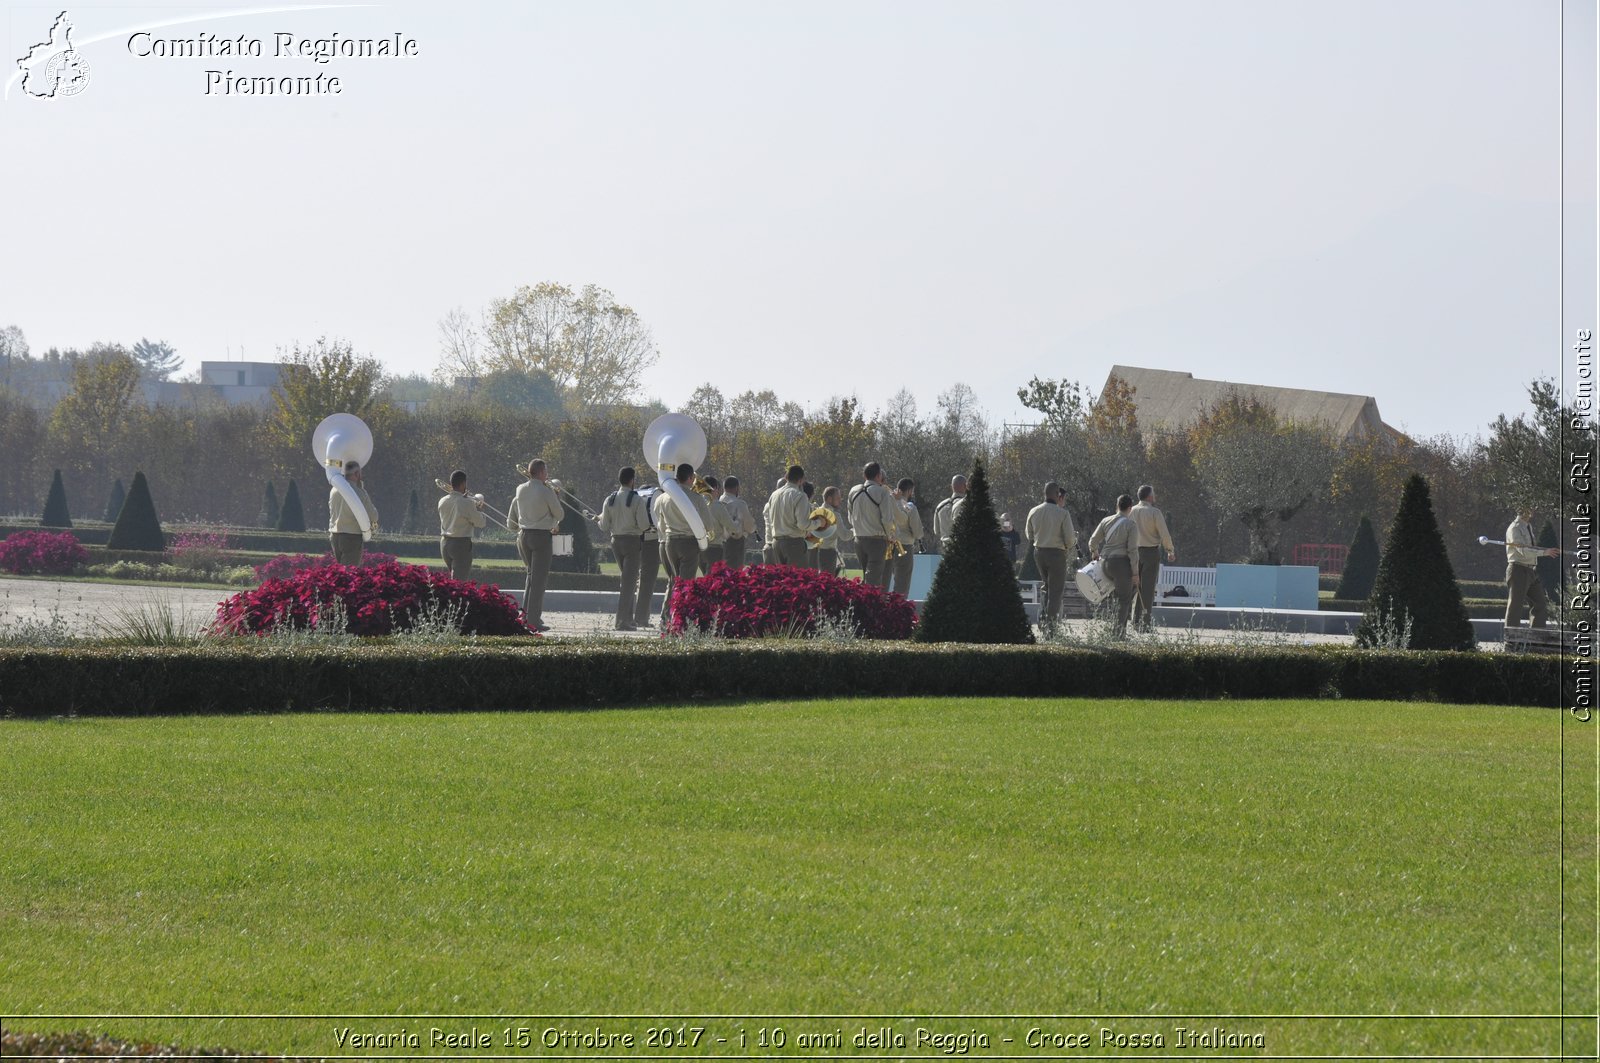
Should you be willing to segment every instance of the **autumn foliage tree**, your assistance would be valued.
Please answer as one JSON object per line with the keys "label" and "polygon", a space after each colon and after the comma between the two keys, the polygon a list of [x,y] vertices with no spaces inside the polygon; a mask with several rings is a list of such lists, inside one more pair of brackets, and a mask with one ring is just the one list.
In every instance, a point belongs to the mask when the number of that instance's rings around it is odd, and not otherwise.
{"label": "autumn foliage tree", "polygon": [[362,418],[377,435],[385,429],[393,411],[386,396],[384,368],[376,358],[356,355],[348,341],[321,338],[305,348],[297,344],[281,361],[278,383],[272,393],[274,411],[269,425],[275,443],[287,453],[302,454],[309,448],[314,427],[332,413],[350,413]]}

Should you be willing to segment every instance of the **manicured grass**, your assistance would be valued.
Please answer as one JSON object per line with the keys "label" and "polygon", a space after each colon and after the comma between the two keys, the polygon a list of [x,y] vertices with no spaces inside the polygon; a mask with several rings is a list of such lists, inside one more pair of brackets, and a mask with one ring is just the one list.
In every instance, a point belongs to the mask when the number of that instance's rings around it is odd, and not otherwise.
{"label": "manicured grass", "polygon": [[[0,722],[0,1005],[13,1029],[79,1028],[90,1022],[15,1019],[26,1012],[600,1013],[605,1012],[1518,1013],[1558,1011],[1559,744],[1564,716],[1547,710],[1356,702],[1101,702],[997,699],[809,702],[576,713],[283,716]],[[1260,1023],[1274,1052],[1401,1050],[1554,1052],[1554,1026],[1531,1021],[1471,1028],[1424,1022],[1402,1038],[1382,1022],[1323,1037],[1289,1021]],[[332,1054],[327,1022],[123,1020],[101,1024],[117,1036]],[[1592,800],[1567,813],[1578,834],[1593,839]]]}

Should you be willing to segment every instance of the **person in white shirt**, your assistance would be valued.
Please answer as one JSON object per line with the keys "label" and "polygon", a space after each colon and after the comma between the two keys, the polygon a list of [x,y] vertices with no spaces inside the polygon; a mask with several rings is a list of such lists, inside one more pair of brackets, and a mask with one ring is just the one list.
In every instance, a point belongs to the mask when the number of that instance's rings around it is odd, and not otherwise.
{"label": "person in white shirt", "polygon": [[852,488],[847,497],[847,511],[856,539],[858,557],[863,569],[862,581],[887,590],[891,573],[887,557],[889,540],[895,533],[895,501],[885,484],[886,476],[879,461],[872,461],[863,466],[863,482]]}
{"label": "person in white shirt", "polygon": [[542,617],[542,608],[553,552],[553,537],[563,517],[563,507],[558,495],[548,484],[549,474],[545,459],[537,458],[530,461],[525,471],[528,481],[519,487],[507,509],[506,527],[518,534],[518,550],[526,570],[524,601],[524,621],[530,629],[540,632],[551,630]]}
{"label": "person in white shirt", "polygon": [[[653,517],[665,544],[664,553],[669,580],[663,616],[664,622],[672,608],[672,596],[680,581],[692,579],[697,576],[701,551],[698,539],[688,518],[673,495],[662,492],[656,496],[653,505]],[[704,524],[710,523],[709,504],[703,495],[693,490],[694,467],[687,463],[678,464],[674,477]]]}
{"label": "person in white shirt", "polygon": [[1536,548],[1531,522],[1533,515],[1533,507],[1525,505],[1519,508],[1517,517],[1508,527],[1505,534],[1507,565],[1505,579],[1508,589],[1508,599],[1504,622],[1505,627],[1521,626],[1525,609],[1531,606],[1531,627],[1541,628],[1547,625],[1548,601],[1537,571],[1539,557],[1561,557],[1559,548]]}
{"label": "person in white shirt", "polygon": [[803,467],[792,464],[787,471],[785,485],[775,493],[769,504],[771,515],[771,534],[774,540],[777,563],[798,567],[810,567],[812,562],[808,555],[806,540],[810,527],[810,501],[802,487],[805,479]]}
{"label": "person in white shirt", "polygon": [[[364,551],[365,537],[357,517],[347,504],[344,495],[336,488],[331,488],[329,502],[329,528],[331,549],[337,562],[342,565],[355,566],[360,564]],[[357,461],[347,461],[344,468],[345,478],[353,488],[366,510],[372,533],[376,535],[378,528],[378,512],[363,484],[362,468]]]}
{"label": "person in white shirt", "polygon": [[951,479],[951,497],[938,503],[933,514],[934,532],[938,551],[942,556],[952,534],[956,518],[965,502],[968,489],[968,481],[966,477],[958,474]]}
{"label": "person in white shirt", "polygon": [[748,504],[741,498],[741,486],[738,477],[729,475],[723,481],[723,494],[717,502],[725,508],[730,527],[724,553],[724,560],[730,569],[737,571],[744,566],[747,540],[756,530],[755,520]]}
{"label": "person in white shirt", "polygon": [[1068,510],[1059,504],[1061,489],[1057,482],[1051,481],[1044,485],[1043,501],[1029,512],[1025,522],[1024,533],[1033,548],[1035,561],[1040,573],[1044,594],[1039,613],[1039,627],[1047,633],[1051,632],[1059,622],[1067,573],[1076,555],[1076,532]]}
{"label": "person in white shirt", "polygon": [[901,478],[893,495],[896,502],[894,517],[894,537],[900,544],[902,551],[891,563],[891,591],[909,597],[911,579],[914,569],[914,558],[924,531],[920,513],[914,499],[915,482],[910,478]]}
{"label": "person in white shirt", "polygon": [[469,579],[473,563],[473,532],[486,526],[487,520],[483,513],[484,503],[469,496],[467,492],[467,475],[462,469],[451,473],[450,484],[451,490],[439,502],[438,509],[441,526],[441,557],[453,578],[464,581]]}
{"label": "person in white shirt", "polygon": [[620,569],[620,592],[614,627],[620,631],[636,631],[640,625],[636,618],[637,599],[641,591],[641,566],[645,534],[652,529],[647,503],[634,488],[636,473],[633,467],[623,467],[618,474],[619,487],[602,502],[599,526],[602,532],[610,536],[612,547]]}

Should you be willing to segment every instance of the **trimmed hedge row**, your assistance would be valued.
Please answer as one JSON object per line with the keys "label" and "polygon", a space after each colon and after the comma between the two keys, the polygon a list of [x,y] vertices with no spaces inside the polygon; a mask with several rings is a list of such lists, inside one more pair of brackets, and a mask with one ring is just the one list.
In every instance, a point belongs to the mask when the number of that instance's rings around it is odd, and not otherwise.
{"label": "trimmed hedge row", "polygon": [[380,643],[345,649],[300,649],[250,643],[172,648],[0,649],[0,714],[22,717],[373,710],[386,711],[538,710],[727,700],[824,698],[841,696],[958,696],[1103,697],[1152,699],[1343,698],[1550,706],[1561,705],[1563,668],[1558,657],[1482,653],[1364,652],[1342,647],[1154,650],[862,643],[839,645],[791,640],[706,645],[669,640],[604,645],[519,639],[420,647]]}

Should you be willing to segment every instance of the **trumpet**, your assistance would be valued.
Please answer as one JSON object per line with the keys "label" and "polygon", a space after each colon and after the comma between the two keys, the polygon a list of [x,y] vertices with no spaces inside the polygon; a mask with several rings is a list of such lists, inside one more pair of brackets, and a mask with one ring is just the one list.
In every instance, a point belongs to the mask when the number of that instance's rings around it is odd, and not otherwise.
{"label": "trumpet", "polygon": [[[467,496],[495,516],[503,523],[508,520],[507,515],[486,502],[483,494],[478,493]],[[453,490],[447,481],[441,478],[436,478],[435,483],[438,488],[449,493]]]}
{"label": "trumpet", "polygon": [[710,499],[715,500],[719,493],[717,490],[709,486],[703,477],[696,475],[692,487],[694,491],[703,495]]}

